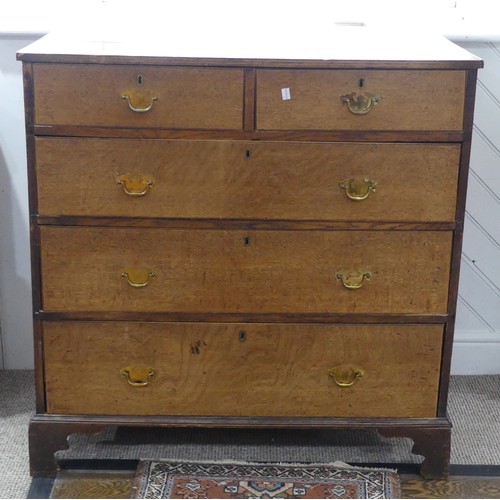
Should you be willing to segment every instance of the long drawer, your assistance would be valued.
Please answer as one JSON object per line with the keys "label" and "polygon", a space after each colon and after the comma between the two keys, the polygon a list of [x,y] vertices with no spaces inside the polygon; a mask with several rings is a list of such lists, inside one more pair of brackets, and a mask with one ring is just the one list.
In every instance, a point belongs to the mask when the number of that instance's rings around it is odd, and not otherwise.
{"label": "long drawer", "polygon": [[[145,217],[275,219],[313,220],[414,221],[453,221],[455,217],[458,169],[460,150],[459,145],[417,144],[313,143],[282,142],[145,140],[60,138],[37,138],[36,144],[39,215],[139,216]],[[429,190],[429,185],[440,188]]]}
{"label": "long drawer", "polygon": [[463,127],[465,84],[465,71],[415,70],[269,70],[257,70],[256,97],[257,129],[268,130],[411,130],[461,131]]}
{"label": "long drawer", "polygon": [[408,231],[261,231],[183,230],[140,228],[106,228],[45,226],[40,228],[43,309],[55,311],[135,311],[289,313],[446,313],[452,238],[452,232]]}
{"label": "long drawer", "polygon": [[152,323],[45,322],[43,326],[47,404],[49,413],[144,415],[294,416],[373,417],[435,417],[443,330],[443,326],[358,325],[250,324]]}
{"label": "long drawer", "polygon": [[35,123],[45,125],[73,125],[145,128],[224,129],[241,129],[243,121],[243,69],[195,68],[121,65],[44,64],[33,64],[35,110]]}

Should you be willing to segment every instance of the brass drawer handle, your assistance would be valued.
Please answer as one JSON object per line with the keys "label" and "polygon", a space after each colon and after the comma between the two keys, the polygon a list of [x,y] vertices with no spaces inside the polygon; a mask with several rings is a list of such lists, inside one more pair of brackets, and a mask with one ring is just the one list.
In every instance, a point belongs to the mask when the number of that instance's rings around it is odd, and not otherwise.
{"label": "brass drawer handle", "polygon": [[372,273],[368,271],[358,271],[352,270],[350,271],[338,271],[336,274],[336,278],[341,281],[344,286],[349,289],[357,289],[361,288],[365,280],[370,280],[372,276]]}
{"label": "brass drawer handle", "polygon": [[154,272],[149,269],[145,268],[128,268],[121,273],[121,277],[126,278],[129,285],[135,288],[140,288],[144,287],[148,284],[150,279],[157,276]]}
{"label": "brass drawer handle", "polygon": [[355,91],[341,96],[342,102],[346,103],[350,112],[356,115],[364,115],[370,112],[372,108],[376,105],[380,103],[380,97],[370,94],[365,95],[361,94],[357,95]]}
{"label": "brass drawer handle", "polygon": [[158,96],[153,96],[150,103],[147,107],[143,108],[139,108],[134,106],[131,102],[131,99],[129,95],[124,95],[123,94],[122,99],[126,100],[130,109],[131,110],[138,113],[144,113],[150,111],[152,108],[154,103],[158,100]]}
{"label": "brass drawer handle", "polygon": [[363,377],[365,373],[363,369],[355,367],[348,365],[340,365],[330,369],[328,372],[329,377],[333,379],[336,385],[344,388],[352,386]]}
{"label": "brass drawer handle", "polygon": [[153,186],[154,182],[152,179],[145,179],[141,176],[136,176],[134,177],[129,174],[125,174],[117,177],[117,183],[121,186],[126,194],[130,196],[142,196],[146,195],[149,190]]}
{"label": "brass drawer handle", "polygon": [[375,192],[375,189],[377,185],[377,181],[366,178],[359,182],[352,178],[343,180],[339,184],[340,188],[345,190],[348,198],[354,201],[360,201],[364,200],[368,197],[371,192]]}
{"label": "brass drawer handle", "polygon": [[144,368],[128,366],[120,370],[121,375],[125,377],[128,383],[129,384],[134,387],[143,387],[149,384],[151,378],[155,375],[155,371],[151,368]]}

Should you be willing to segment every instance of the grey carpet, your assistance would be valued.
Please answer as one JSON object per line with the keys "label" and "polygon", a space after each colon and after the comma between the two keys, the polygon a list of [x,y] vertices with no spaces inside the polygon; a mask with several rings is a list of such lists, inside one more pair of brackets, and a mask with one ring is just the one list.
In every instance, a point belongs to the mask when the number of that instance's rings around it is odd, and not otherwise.
{"label": "grey carpet", "polygon": [[34,386],[34,373],[30,371],[9,370],[0,372],[0,498],[26,498],[30,483],[28,457],[28,424],[34,408],[35,391]]}
{"label": "grey carpet", "polygon": [[[164,429],[134,430],[108,428],[101,436],[77,435],[70,437],[70,449],[56,454],[60,458],[158,458],[214,460],[329,462],[340,460],[347,462],[419,462],[420,458],[410,454],[411,440],[382,438],[371,431],[320,431],[266,430]],[[495,376],[452,377],[449,410],[454,426],[452,437],[452,464],[500,464],[500,375]],[[27,444],[27,426],[34,404],[33,372],[27,371],[0,371],[0,442],[3,452],[0,458],[0,498],[25,498],[29,487]]]}

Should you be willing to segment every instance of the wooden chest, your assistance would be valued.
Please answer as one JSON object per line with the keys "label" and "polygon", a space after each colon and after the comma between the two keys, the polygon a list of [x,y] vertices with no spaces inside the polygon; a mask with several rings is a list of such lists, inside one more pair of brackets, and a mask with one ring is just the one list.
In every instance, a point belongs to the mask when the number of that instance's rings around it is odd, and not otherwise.
{"label": "wooden chest", "polygon": [[73,432],[95,432],[107,425],[167,426],[375,428],[383,435],[412,437],[416,452],[425,456],[421,471],[428,477],[444,477],[448,469],[451,427],[446,408],[457,291],[476,73],[482,62],[440,38],[429,52],[407,53],[404,60],[394,58],[389,48],[374,57],[346,58],[335,48],[330,58],[301,58],[226,58],[216,50],[187,58],[166,44],[165,52],[128,54],[115,44],[113,53],[91,42],[76,44],[49,36],[18,54],[24,65],[30,195],[37,388],[37,411],[30,425],[30,454],[32,475],[54,475],[56,468],[53,455]]}

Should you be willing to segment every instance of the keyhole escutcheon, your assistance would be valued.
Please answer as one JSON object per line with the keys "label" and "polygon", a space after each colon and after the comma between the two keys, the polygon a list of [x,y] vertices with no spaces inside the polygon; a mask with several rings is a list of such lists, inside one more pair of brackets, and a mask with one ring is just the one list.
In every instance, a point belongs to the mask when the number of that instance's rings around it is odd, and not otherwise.
{"label": "keyhole escutcheon", "polygon": [[244,239],[244,246],[246,247],[250,246],[251,240],[249,236],[246,236]]}

